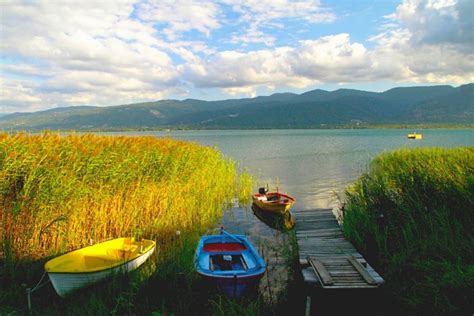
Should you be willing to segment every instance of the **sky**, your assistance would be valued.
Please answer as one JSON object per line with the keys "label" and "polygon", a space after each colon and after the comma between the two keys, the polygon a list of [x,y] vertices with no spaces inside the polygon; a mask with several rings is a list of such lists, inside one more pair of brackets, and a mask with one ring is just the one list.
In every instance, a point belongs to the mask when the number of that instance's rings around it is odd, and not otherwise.
{"label": "sky", "polygon": [[211,100],[259,96],[282,92],[300,93],[314,89],[336,90],[343,87],[373,91],[384,91],[397,86],[432,85],[446,84],[457,86],[474,81],[474,0],[356,0],[352,1],[330,0],[232,0],[210,1],[180,0],[122,0],[42,1],[0,0],[0,113],[38,111],[58,107],[81,105],[106,106],[169,99],[194,99]]}

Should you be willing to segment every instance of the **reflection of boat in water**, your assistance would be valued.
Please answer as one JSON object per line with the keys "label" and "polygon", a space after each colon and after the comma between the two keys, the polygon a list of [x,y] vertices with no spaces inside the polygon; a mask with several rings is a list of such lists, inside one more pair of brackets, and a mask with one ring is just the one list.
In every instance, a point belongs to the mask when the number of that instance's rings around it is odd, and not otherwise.
{"label": "reflection of boat in water", "polygon": [[261,209],[273,213],[278,213],[283,214],[292,207],[296,200],[292,197],[288,195],[283,194],[279,192],[269,192],[264,188],[259,188],[259,193],[253,194],[252,196],[253,204],[257,206]]}
{"label": "reflection of boat in water", "polygon": [[419,134],[415,132],[414,133],[408,134],[407,137],[409,139],[422,139],[423,137],[423,135],[421,134]]}
{"label": "reflection of boat in water", "polygon": [[198,245],[195,256],[195,270],[205,279],[214,282],[223,293],[230,297],[241,297],[249,286],[257,283],[262,277],[266,270],[266,264],[253,245],[244,235],[233,235],[228,233],[222,229],[221,235],[211,235],[203,236]]}
{"label": "reflection of boat in water", "polygon": [[253,204],[252,209],[256,217],[260,219],[264,223],[271,228],[281,231],[289,231],[294,227],[295,223],[294,219],[291,215],[290,211],[284,212],[283,214],[277,213],[270,213],[258,207],[257,205]]}

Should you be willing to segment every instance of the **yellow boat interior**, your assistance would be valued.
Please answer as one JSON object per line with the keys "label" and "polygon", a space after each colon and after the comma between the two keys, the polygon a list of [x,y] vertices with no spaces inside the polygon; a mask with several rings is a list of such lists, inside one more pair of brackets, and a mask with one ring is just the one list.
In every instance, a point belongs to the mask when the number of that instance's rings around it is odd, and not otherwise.
{"label": "yellow boat interior", "polygon": [[45,270],[50,273],[82,273],[95,272],[112,268],[134,259],[151,250],[155,245],[154,241],[145,239],[140,241],[135,241],[134,238],[117,238],[73,251],[52,259],[45,264]]}

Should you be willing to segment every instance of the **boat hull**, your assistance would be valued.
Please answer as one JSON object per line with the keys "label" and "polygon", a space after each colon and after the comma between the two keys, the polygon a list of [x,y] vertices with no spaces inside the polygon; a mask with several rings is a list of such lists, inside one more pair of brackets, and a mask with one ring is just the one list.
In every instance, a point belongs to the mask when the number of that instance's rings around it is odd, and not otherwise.
{"label": "boat hull", "polygon": [[[252,195],[253,204],[262,210],[273,213],[283,214],[291,208],[295,202],[294,198],[287,195],[275,192],[270,192],[264,195],[259,193]],[[275,197],[275,199],[271,198]]]}
{"label": "boat hull", "polygon": [[212,277],[205,275],[200,274],[202,279],[212,284],[222,293],[229,297],[238,298],[243,296],[250,288],[257,287],[259,283],[265,272],[261,272],[263,273],[250,277],[240,277],[238,278],[234,277],[228,278]]}
{"label": "boat hull", "polygon": [[65,297],[71,293],[79,289],[107,278],[114,275],[130,272],[138,268],[153,254],[156,246],[152,247],[138,257],[128,260],[123,260],[123,262],[113,267],[97,271],[89,272],[58,272],[46,271],[57,294],[61,297]]}
{"label": "boat hull", "polygon": [[407,137],[409,139],[414,139],[421,140],[423,138],[422,134],[418,134],[414,133],[415,134],[408,134]]}

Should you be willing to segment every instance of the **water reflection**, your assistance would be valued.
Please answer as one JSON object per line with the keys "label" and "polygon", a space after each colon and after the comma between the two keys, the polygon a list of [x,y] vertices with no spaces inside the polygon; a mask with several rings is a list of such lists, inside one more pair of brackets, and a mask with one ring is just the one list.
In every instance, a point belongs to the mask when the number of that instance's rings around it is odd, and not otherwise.
{"label": "water reflection", "polygon": [[282,213],[284,214],[276,213],[271,213],[260,208],[256,205],[252,203],[252,209],[256,217],[270,228],[277,230],[282,232],[289,231],[295,226],[295,222],[289,211]]}

